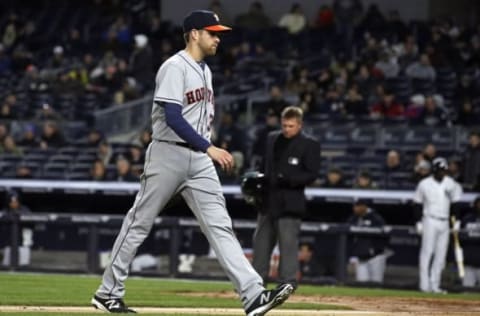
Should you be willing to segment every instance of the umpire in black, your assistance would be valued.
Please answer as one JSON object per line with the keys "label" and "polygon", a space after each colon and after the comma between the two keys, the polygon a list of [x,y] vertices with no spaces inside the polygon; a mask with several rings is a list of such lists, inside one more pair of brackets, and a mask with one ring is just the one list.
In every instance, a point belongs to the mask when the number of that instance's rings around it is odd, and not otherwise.
{"label": "umpire in black", "polygon": [[266,284],[269,275],[270,259],[273,250],[278,240],[280,253],[279,274],[279,281],[297,286],[298,258],[298,239],[302,217],[306,214],[306,204],[304,192],[305,186],[311,183],[317,178],[320,166],[320,144],[315,140],[307,136],[302,132],[303,122],[303,113],[300,107],[290,106],[283,110],[281,116],[281,131],[272,131],[267,137],[264,172],[266,183],[266,202],[258,216],[257,228],[254,234],[253,253],[253,265]]}

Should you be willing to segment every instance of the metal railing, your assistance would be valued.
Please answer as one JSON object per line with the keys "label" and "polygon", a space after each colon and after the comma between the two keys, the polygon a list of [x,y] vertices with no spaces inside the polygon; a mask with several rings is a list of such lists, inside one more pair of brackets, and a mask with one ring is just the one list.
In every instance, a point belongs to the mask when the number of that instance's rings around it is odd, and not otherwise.
{"label": "metal railing", "polygon": [[110,136],[127,133],[140,129],[146,126],[150,126],[150,119],[152,104],[152,95],[147,93],[143,98],[120,105],[101,110],[94,111],[95,124],[96,128],[103,132],[106,136]]}

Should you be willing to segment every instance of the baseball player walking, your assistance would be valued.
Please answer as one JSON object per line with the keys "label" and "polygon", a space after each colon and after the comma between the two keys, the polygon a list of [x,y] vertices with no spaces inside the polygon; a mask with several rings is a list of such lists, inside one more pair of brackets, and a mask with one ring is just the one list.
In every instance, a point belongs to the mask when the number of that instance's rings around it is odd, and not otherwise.
{"label": "baseball player walking", "polygon": [[192,210],[217,257],[240,297],[247,315],[252,316],[264,315],[268,311],[284,302],[293,291],[291,284],[283,284],[272,290],[266,290],[262,285],[262,279],[251,266],[233,232],[231,220],[227,212],[220,182],[213,163],[217,163],[227,172],[233,168],[233,159],[230,153],[211,144],[209,140],[214,111],[212,72],[202,59],[215,54],[220,41],[219,33],[232,30],[220,24],[218,18],[212,11],[192,11],[184,20],[183,27],[186,48],[165,61],[157,72],[152,114],[153,139],[147,150],[144,169],[144,173],[141,177],[141,186],[134,203],[125,218],[120,232],[114,244],[111,256],[111,261],[106,268],[102,282],[91,301],[93,306],[106,312],[123,313],[135,313],[122,301],[125,294],[124,282],[128,276],[128,270],[138,248],[150,232],[154,220],[173,195],[180,193]]}
{"label": "baseball player walking", "polygon": [[458,202],[462,194],[462,188],[457,182],[447,175],[448,165],[446,159],[439,157],[432,161],[433,174],[418,183],[414,197],[414,202],[417,203],[417,208],[423,208],[423,215],[421,223],[417,223],[417,228],[422,234],[422,241],[420,253],[420,290],[424,292],[443,293],[446,292],[440,288],[441,280],[441,274],[444,267],[447,253],[449,238],[449,222],[450,212],[456,212],[458,207]]}

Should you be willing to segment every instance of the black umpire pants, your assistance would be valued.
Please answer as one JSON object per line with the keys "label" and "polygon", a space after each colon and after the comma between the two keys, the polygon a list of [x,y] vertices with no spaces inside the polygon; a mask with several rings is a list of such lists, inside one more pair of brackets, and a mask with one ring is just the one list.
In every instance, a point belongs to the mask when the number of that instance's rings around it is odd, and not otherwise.
{"label": "black umpire pants", "polygon": [[270,268],[270,259],[273,250],[278,240],[280,253],[279,274],[279,281],[283,283],[288,282],[296,285],[297,274],[299,266],[298,259],[298,242],[301,223],[301,219],[288,217],[282,218],[274,218],[268,214],[259,214],[257,222],[257,227],[254,234],[253,247],[253,266],[263,279],[265,284],[268,280]]}

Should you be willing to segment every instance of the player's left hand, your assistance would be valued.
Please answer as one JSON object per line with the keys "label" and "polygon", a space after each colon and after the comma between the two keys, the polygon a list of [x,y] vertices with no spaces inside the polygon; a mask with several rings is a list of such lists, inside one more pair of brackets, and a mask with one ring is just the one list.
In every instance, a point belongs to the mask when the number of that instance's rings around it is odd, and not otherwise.
{"label": "player's left hand", "polygon": [[218,147],[212,145],[207,149],[207,153],[211,159],[219,164],[224,171],[228,173],[232,172],[234,165],[234,160],[232,155],[227,151]]}

